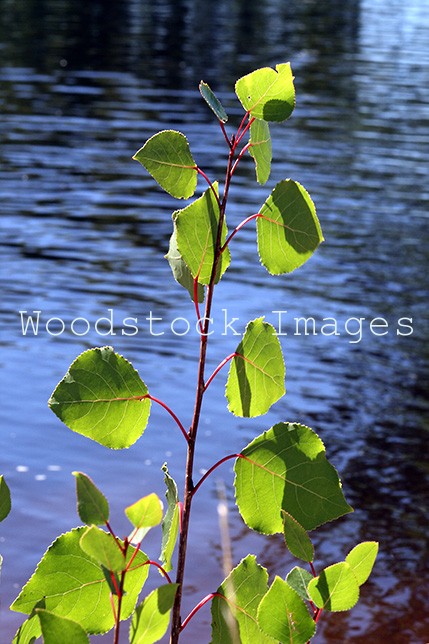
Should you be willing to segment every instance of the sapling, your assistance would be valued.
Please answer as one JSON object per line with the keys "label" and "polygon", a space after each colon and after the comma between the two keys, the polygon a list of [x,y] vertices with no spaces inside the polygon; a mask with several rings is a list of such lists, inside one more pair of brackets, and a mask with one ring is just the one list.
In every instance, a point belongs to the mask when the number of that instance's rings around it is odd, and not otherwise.
{"label": "sapling", "polygon": [[[241,418],[264,415],[285,393],[285,367],[281,346],[274,328],[260,317],[250,321],[234,353],[222,357],[211,375],[206,370],[214,292],[230,264],[234,239],[243,227],[255,222],[259,260],[271,275],[293,272],[309,259],[323,239],[314,204],[304,187],[292,179],[279,181],[260,207],[228,232],[226,220],[230,186],[243,158],[249,153],[254,160],[257,180],[262,186],[270,177],[272,150],[269,123],[287,121],[295,108],[295,91],[289,63],[257,70],[237,80],[235,91],[244,113],[233,133],[228,133],[228,114],[206,82],[200,82],[200,93],[215,115],[226,145],[226,168],[222,184],[212,180],[195,161],[184,133],[168,129],[154,134],[134,156],[166,192],[178,199],[192,199],[197,189],[199,176],[207,184],[203,193],[175,212],[167,258],[176,281],[189,292],[200,338],[192,418],[188,429],[169,406],[150,392],[134,367],[111,347],[93,348],[78,356],[52,394],[49,407],[71,429],[111,449],[127,448],[140,438],[148,424],[152,403],[160,405],[173,418],[182,437],[186,456],[182,496],[164,463],[167,508],[155,494],[148,494],[124,509],[132,527],[130,535],[120,540],[110,522],[108,502],[92,480],[83,472],[75,472],[79,515],[84,525],[58,537],[51,545],[11,608],[29,615],[15,637],[15,643],[41,637],[47,642],[58,642],[58,632],[66,642],[88,642],[88,635],[112,631],[114,644],[118,643],[121,622],[131,617],[129,642],[158,642],[165,634],[171,621],[170,643],[177,644],[184,630],[205,604],[211,603],[213,644],[288,642],[304,644],[312,639],[323,612],[350,610],[358,600],[360,587],[370,575],[379,544],[367,541],[352,548],[343,560],[316,571],[310,531],[352,511],[344,496],[337,472],[327,459],[323,443],[313,430],[297,422],[279,422],[262,433],[238,453],[226,454],[197,481],[194,468],[202,406],[207,389],[223,368],[229,368],[225,392],[230,413]],[[307,567],[295,566],[284,579],[284,570],[268,585],[268,571],[249,553],[215,589],[211,588],[186,617],[181,613],[193,500],[204,483],[220,465],[234,459],[235,504],[248,527],[264,535],[283,534],[286,548]],[[160,564],[142,551],[142,541],[149,530],[160,523],[162,536]],[[164,582],[138,603],[150,567],[160,570]]]}

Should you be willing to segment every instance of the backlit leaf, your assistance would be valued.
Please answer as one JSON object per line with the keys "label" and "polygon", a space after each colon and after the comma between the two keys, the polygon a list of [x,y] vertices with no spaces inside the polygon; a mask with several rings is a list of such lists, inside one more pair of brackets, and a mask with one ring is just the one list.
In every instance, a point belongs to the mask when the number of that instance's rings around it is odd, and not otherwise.
{"label": "backlit leaf", "polygon": [[179,508],[178,504],[179,500],[177,486],[174,480],[170,475],[166,463],[162,467],[164,474],[164,481],[167,488],[166,492],[167,510],[162,521],[162,541],[160,558],[163,567],[168,573],[172,568],[172,558],[179,531]]}
{"label": "backlit leaf", "polygon": [[250,528],[265,534],[271,534],[283,531],[282,509],[289,513],[306,530],[313,530],[318,526],[352,511],[344,497],[338,475],[334,467],[327,461],[324,446],[319,437],[309,428],[299,424],[279,423],[256,438],[242,452],[243,458],[238,458],[235,463],[235,480],[236,502],[243,519]]}
{"label": "backlit leaf", "polygon": [[[81,549],[80,540],[87,527],[81,527],[64,534],[57,538],[49,548],[38,565],[35,572],[11,606],[11,610],[30,614],[35,604],[44,598],[47,610],[56,614],[77,621],[89,633],[96,634],[106,632],[114,626],[114,620],[110,598],[110,589],[98,564]],[[126,576],[124,589],[125,593],[122,599],[121,619],[127,619],[134,609],[138,595],[148,575],[149,566],[143,565],[148,559],[143,552],[138,551]],[[135,549],[129,545],[126,558],[127,563],[135,553]]]}
{"label": "backlit leaf", "polygon": [[167,630],[170,619],[170,613],[173,606],[178,585],[179,584],[171,583],[159,587],[150,593],[137,608],[133,616],[130,628],[130,644],[151,644],[157,642],[163,637]]}
{"label": "backlit leaf", "polygon": [[112,347],[89,349],[78,356],[52,394],[49,405],[53,412],[72,430],[90,438],[107,447],[118,449],[131,446],[142,434],[148,422],[151,402],[145,397],[148,393],[147,387],[131,364],[120,355],[115,353]]}
{"label": "backlit leaf", "polygon": [[262,317],[248,323],[242,340],[236,350],[235,355],[231,362],[226,388],[226,395],[228,402],[228,408],[233,414],[243,417],[252,417],[264,414],[285,392],[285,367],[280,344],[273,326],[263,321]]}
{"label": "backlit leaf", "polygon": [[309,595],[316,606],[325,610],[334,611],[343,611],[351,609],[357,602],[359,598],[359,585],[351,567],[345,562],[340,562],[324,569],[319,576],[310,581],[308,587]]}
{"label": "backlit leaf", "polygon": [[164,190],[174,197],[187,199],[194,194],[197,184],[197,175],[196,164],[192,156],[187,139],[181,132],[170,130],[165,130],[159,132],[150,138],[138,152],[132,157],[142,164]]}
{"label": "backlit leaf", "polygon": [[160,499],[154,492],[144,497],[125,509],[125,513],[133,526],[139,530],[143,530],[144,535],[150,528],[159,524],[162,519],[163,505]]}
{"label": "backlit leaf", "polygon": [[7,517],[10,512],[11,508],[11,497],[9,488],[5,480],[3,475],[0,475],[0,521],[2,521]]}
{"label": "backlit leaf", "polygon": [[203,81],[201,81],[199,85],[199,89],[202,96],[214,113],[219,120],[224,123],[228,121],[228,116],[226,112],[221,103],[209,86],[208,84]]}
{"label": "backlit leaf", "polygon": [[36,611],[40,621],[44,644],[58,644],[61,642],[67,642],[75,644],[89,644],[89,639],[86,633],[80,624],[67,618],[61,617],[46,610],[39,609]]}
{"label": "backlit leaf", "polygon": [[345,561],[349,564],[356,577],[358,584],[361,585],[366,582],[371,573],[378,551],[378,542],[372,542],[362,542],[353,548],[346,557]]}
{"label": "backlit leaf", "polygon": [[291,553],[296,557],[307,562],[312,562],[314,557],[314,549],[311,540],[306,531],[289,513],[282,509],[281,513],[283,521],[283,530],[286,544]]}
{"label": "backlit leaf", "polygon": [[[168,253],[164,256],[168,261],[175,280],[188,291],[192,301],[194,300],[194,279],[188,267],[182,257],[177,246],[177,240],[176,225],[174,225],[174,229],[170,239]],[[199,303],[204,302],[204,287],[198,283],[197,288],[197,298]]]}
{"label": "backlit leaf", "polygon": [[287,179],[278,183],[258,213],[263,216],[257,218],[258,251],[262,263],[271,274],[289,273],[302,265],[309,259],[323,239],[322,233],[314,205],[307,191],[297,182]]}
{"label": "backlit leaf", "polygon": [[43,598],[41,601],[36,604],[28,618],[28,619],[23,622],[17,631],[12,641],[12,644],[33,644],[42,634],[40,620],[36,612],[39,608],[44,610],[45,606],[45,602]]}
{"label": "backlit leaf", "polygon": [[289,63],[277,64],[275,70],[267,67],[256,70],[238,80],[235,87],[236,94],[246,111],[250,112],[251,116],[263,120],[280,122],[289,118],[295,106],[295,93],[291,68]]}
{"label": "backlit leaf", "polygon": [[76,479],[77,508],[80,519],[87,525],[96,525],[105,524],[109,519],[109,506],[106,498],[87,475],[81,472],[72,472]]}
{"label": "backlit leaf", "polygon": [[249,153],[255,159],[256,174],[257,180],[262,186],[269,178],[271,170],[272,150],[272,144],[268,122],[258,119],[251,123],[250,130]]}
{"label": "backlit leaf", "polygon": [[268,572],[256,562],[256,558],[252,555],[248,555],[226,578],[216,592],[224,597],[215,596],[212,601],[211,611],[212,615],[212,637],[211,644],[272,644],[273,640],[262,633],[257,622],[257,611],[261,600],[268,590]]}
{"label": "backlit leaf", "polygon": [[316,626],[303,600],[284,580],[277,576],[270,588],[260,603],[258,611],[258,622],[262,630],[277,641],[293,644],[306,644],[314,634]]}
{"label": "backlit leaf", "polygon": [[85,553],[94,559],[108,570],[114,572],[122,572],[125,568],[125,558],[113,536],[100,529],[95,526],[90,526],[83,534],[80,540],[80,546]]}
{"label": "backlit leaf", "polygon": [[[212,189],[210,187],[202,196],[186,207],[173,213],[173,217],[177,232],[177,243],[179,252],[191,272],[193,278],[197,278],[200,284],[209,284],[212,272],[216,248],[217,232],[219,223],[220,211],[219,204]],[[220,257],[216,278],[216,283],[230,264],[230,255],[228,247]],[[227,231],[226,225],[224,220],[221,238],[221,243],[225,243]],[[217,195],[219,190],[216,182],[213,187]]]}
{"label": "backlit leaf", "polygon": [[311,599],[309,596],[307,588],[309,583],[313,578],[313,576],[310,572],[299,566],[295,566],[288,574],[286,578],[286,582],[298,593],[301,598],[307,601]]}

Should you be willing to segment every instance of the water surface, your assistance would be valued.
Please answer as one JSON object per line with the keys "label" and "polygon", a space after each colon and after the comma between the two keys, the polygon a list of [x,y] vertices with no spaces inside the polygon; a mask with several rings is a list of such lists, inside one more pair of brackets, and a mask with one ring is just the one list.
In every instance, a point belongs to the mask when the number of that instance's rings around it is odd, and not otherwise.
{"label": "water surface", "polygon": [[[14,511],[0,527],[0,551],[4,557],[1,591],[2,642],[10,641],[22,618],[6,609],[54,537],[80,523],[75,512],[73,469],[87,471],[110,499],[114,526],[127,533],[123,507],[152,490],[164,495],[160,465],[166,460],[180,487],[185,450],[181,434],[161,408],[155,408],[144,437],[126,452],[109,452],[64,428],[47,408],[46,400],[76,354],[89,347],[110,344],[132,361],[153,394],[171,404],[186,426],[191,420],[198,336],[194,331],[180,337],[180,317],[194,319],[190,300],[171,278],[165,255],[171,230],[171,213],[179,203],[160,191],[131,156],[157,129],[172,128],[186,132],[196,161],[214,178],[223,176],[225,145],[219,129],[195,88],[202,77],[216,89],[235,123],[241,113],[232,91],[234,79],[258,66],[291,60],[296,78],[297,107],[289,123],[273,128],[275,158],[268,188],[256,187],[251,159],[243,163],[231,193],[229,228],[256,210],[278,180],[290,176],[307,187],[316,204],[326,241],[304,268],[289,276],[269,277],[257,260],[254,226],[242,230],[232,243],[233,262],[216,297],[209,369],[236,348],[237,338],[225,328],[225,316],[240,333],[248,320],[262,315],[278,327],[281,314],[282,342],[287,364],[287,395],[265,417],[246,422],[228,415],[223,397],[226,372],[211,384],[203,411],[197,467],[201,474],[227,452],[238,451],[258,433],[280,420],[300,421],[314,428],[325,442],[330,460],[340,469],[346,495],[356,512],[314,534],[319,567],[343,558],[358,540],[380,540],[380,556],[356,608],[349,614],[337,614],[321,622],[317,642],[425,643],[428,624],[425,603],[427,485],[428,373],[427,327],[429,106],[425,92],[429,80],[428,9],[425,2],[378,2],[287,3],[268,1],[227,3],[172,2],[18,2],[0,1],[1,168],[0,187],[2,249],[0,467],[12,489]],[[232,505],[232,470],[227,463],[200,490],[195,506],[184,613],[222,581],[216,506],[216,480],[227,484],[234,564],[251,551],[272,571],[283,576],[293,564],[280,538],[265,539],[246,530]],[[184,642],[209,641],[210,612],[206,606],[184,632]],[[41,311],[39,333],[23,335],[19,311]],[[314,317],[316,334],[296,334],[295,317]],[[338,335],[326,336],[320,332],[324,316],[338,320]],[[139,332],[134,337],[122,334],[125,317],[137,317]],[[148,538],[147,551],[156,559],[158,534]],[[67,328],[51,321],[50,334],[43,325],[53,316],[63,319]],[[83,322],[70,323],[79,316],[92,323],[87,335]],[[386,320],[382,327],[369,327],[373,318]]]}

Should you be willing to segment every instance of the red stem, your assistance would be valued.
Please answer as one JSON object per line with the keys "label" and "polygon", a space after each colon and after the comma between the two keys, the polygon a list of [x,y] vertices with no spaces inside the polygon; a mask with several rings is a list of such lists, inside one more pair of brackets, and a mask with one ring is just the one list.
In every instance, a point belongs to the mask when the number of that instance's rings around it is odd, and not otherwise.
{"label": "red stem", "polygon": [[194,495],[200,487],[212,472],[225,462],[233,458],[245,458],[240,454],[235,453],[224,457],[217,462],[206,472],[195,486],[192,493]]}
{"label": "red stem", "polygon": [[197,166],[195,168],[198,174],[199,174],[205,179],[213,193],[219,206],[221,208],[221,204],[219,196],[213,184],[203,170]]}
{"label": "red stem", "polygon": [[219,364],[211,375],[206,382],[204,386],[204,391],[206,391],[208,387],[214,378],[217,374],[223,367],[229,361],[238,355],[237,353],[233,353],[228,356]]}
{"label": "red stem", "polygon": [[240,124],[237,130],[236,134],[236,138],[238,138],[240,135],[246,121],[250,115],[251,114],[247,111],[244,115]]}
{"label": "red stem", "polygon": [[150,565],[154,566],[160,570],[160,571],[166,579],[167,579],[168,583],[172,583],[171,579],[168,574],[162,566],[155,561],[151,560],[147,560],[143,565]]}
{"label": "red stem", "polygon": [[[118,591],[117,609],[115,617],[114,636],[113,644],[119,644],[120,618],[121,614],[122,600],[124,594],[124,590],[125,578],[127,570],[121,571],[120,585]],[[126,538],[124,541],[123,553],[125,557],[127,552],[128,546],[128,541]]]}
{"label": "red stem", "polygon": [[[183,627],[181,619],[181,607],[186,560],[188,536],[194,487],[193,480],[193,473],[196,441],[205,388],[205,371],[208,334],[210,326],[210,316],[218,266],[221,256],[223,226],[231,179],[235,152],[239,141],[250,126],[250,121],[243,130],[238,138],[231,137],[230,147],[226,170],[223,197],[220,202],[213,185],[198,167],[195,168],[206,180],[215,194],[219,205],[219,218],[214,249],[214,258],[209,283],[207,288],[203,329],[200,339],[200,346],[197,381],[194,409],[191,425],[187,437],[188,444],[183,501],[183,508],[178,549],[176,582],[178,586],[173,607],[170,644],[178,644],[181,631]],[[240,129],[248,116],[247,112],[240,127]]]}
{"label": "red stem", "polygon": [[251,125],[255,120],[255,118],[253,117],[251,118],[250,118],[248,122],[239,135],[238,134],[235,140],[235,147],[238,145],[246,133],[249,129]]}
{"label": "red stem", "polygon": [[221,252],[225,252],[224,251],[237,232],[245,225],[250,221],[259,217],[263,217],[259,212],[248,217],[241,222],[231,233],[221,248]]}
{"label": "red stem", "polygon": [[219,593],[215,592],[216,593],[211,593],[202,599],[194,608],[184,620],[181,626],[181,632],[183,630],[192,618],[204,605],[215,597],[220,597],[224,599],[228,599],[225,596]]}
{"label": "red stem", "polygon": [[249,143],[247,144],[246,144],[240,152],[233,166],[231,171],[231,175],[233,175],[236,169],[239,162],[242,158],[248,149],[251,147]]}
{"label": "red stem", "polygon": [[188,442],[188,435],[185,429],[180,421],[174,412],[162,401],[149,394],[147,394],[144,398],[148,398],[154,402],[155,402],[164,408],[171,416],[173,418],[180,429],[183,435],[187,442]]}
{"label": "red stem", "polygon": [[317,623],[319,620],[323,610],[322,608],[319,608],[314,618],[315,623]]}
{"label": "red stem", "polygon": [[193,299],[198,322],[199,324],[200,332],[202,335],[203,331],[203,327],[201,319],[199,306],[198,297],[198,284],[199,286],[198,278],[196,277],[193,282]]}
{"label": "red stem", "polygon": [[109,522],[107,521],[105,521],[106,528],[113,537],[118,546],[122,553],[124,552],[124,550],[120,543],[119,539],[118,538],[115,534],[111,527]]}
{"label": "red stem", "polygon": [[[114,572],[110,571],[111,580],[116,592],[117,597],[118,596],[120,591],[118,586],[116,580]],[[114,606],[114,603],[112,603],[112,607],[114,612],[115,619],[116,621],[116,610]]]}
{"label": "red stem", "polygon": [[115,608],[114,596],[111,592],[110,595],[110,600],[112,611],[114,618],[116,624],[117,619],[116,606]]}
{"label": "red stem", "polygon": [[224,123],[221,121],[219,121],[220,126],[225,139],[230,150],[232,146],[232,145],[231,141],[229,139],[225,129]]}

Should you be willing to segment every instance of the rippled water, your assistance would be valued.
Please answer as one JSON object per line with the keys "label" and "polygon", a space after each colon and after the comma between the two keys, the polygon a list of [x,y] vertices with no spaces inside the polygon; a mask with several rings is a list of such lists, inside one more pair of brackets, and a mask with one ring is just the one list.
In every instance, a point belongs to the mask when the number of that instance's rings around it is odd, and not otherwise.
{"label": "rippled water", "polygon": [[[182,437],[160,408],[155,409],[144,438],[124,453],[111,453],[62,427],[45,405],[53,388],[79,351],[108,342],[133,362],[153,394],[172,405],[185,424],[191,419],[197,333],[180,336],[180,317],[194,319],[188,296],[173,282],[165,259],[176,201],[160,192],[131,156],[158,128],[176,128],[186,132],[196,160],[212,176],[223,176],[224,140],[195,89],[201,76],[217,89],[233,121],[240,113],[231,91],[234,79],[256,67],[291,59],[296,78],[297,108],[290,122],[273,128],[275,163],[267,190],[255,186],[252,161],[243,163],[230,197],[229,228],[257,209],[275,182],[289,175],[306,186],[316,203],[326,241],[307,265],[291,276],[271,278],[257,262],[253,226],[244,229],[232,242],[233,262],[217,295],[210,367],[234,349],[238,341],[229,330],[224,336],[225,317],[241,332],[249,319],[262,315],[278,327],[280,311],[287,370],[287,395],[263,418],[245,422],[229,416],[222,401],[225,373],[210,386],[204,409],[197,466],[201,473],[226,452],[239,451],[250,438],[279,420],[299,420],[318,431],[342,477],[347,498],[356,507],[355,513],[314,533],[319,566],[342,558],[357,540],[379,539],[381,551],[372,577],[352,614],[338,614],[321,621],[318,642],[426,643],[428,624],[424,587],[427,559],[428,309],[428,274],[429,10],[425,1],[333,2],[329,10],[322,3],[238,2],[199,3],[195,2],[121,3],[47,2],[1,2],[0,7],[1,168],[0,187],[2,249],[0,467],[12,489],[14,511],[0,527],[0,550],[4,558],[2,577],[2,642],[9,642],[21,618],[6,609],[55,535],[77,525],[72,469],[87,471],[111,500],[113,520],[121,533],[127,530],[123,507],[151,490],[164,494],[160,466],[164,460],[180,482],[185,449]],[[195,499],[185,612],[221,581],[215,481],[221,477],[230,489],[232,471],[225,464]],[[292,565],[280,538],[268,539],[248,532],[236,514],[228,491],[234,563],[250,551],[281,575]],[[184,632],[184,642],[209,641],[210,614],[207,606]],[[23,336],[19,311],[41,311],[40,334]],[[314,316],[317,335],[295,334],[295,317]],[[77,316],[89,319],[92,329],[85,335],[73,334],[69,325]],[[320,328],[324,317],[337,318],[339,335],[323,336]],[[126,317],[138,317],[139,333],[134,336],[121,335]],[[65,320],[66,330],[51,321],[51,336],[43,326],[51,316]],[[372,318],[384,318],[389,326],[369,328]],[[94,323],[111,315],[116,335],[107,335],[111,322]],[[149,537],[148,550],[156,558],[156,540]],[[83,334],[85,323],[77,321],[74,330]],[[156,320],[151,333],[148,319],[151,311]]]}

